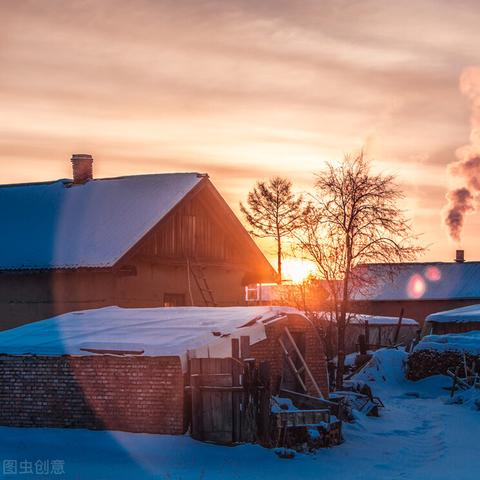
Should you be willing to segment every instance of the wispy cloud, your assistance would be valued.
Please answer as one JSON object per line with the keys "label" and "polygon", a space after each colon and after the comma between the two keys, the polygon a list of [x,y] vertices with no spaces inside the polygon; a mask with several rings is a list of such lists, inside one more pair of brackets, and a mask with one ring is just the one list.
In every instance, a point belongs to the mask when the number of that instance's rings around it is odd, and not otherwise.
{"label": "wispy cloud", "polygon": [[[0,174],[4,182],[68,176],[68,155],[74,150],[88,150],[96,156],[98,175],[175,170],[208,170],[229,201],[235,206],[254,181],[277,173],[288,175],[302,189],[308,186],[312,172],[319,170],[324,161],[365,145],[381,169],[396,172],[411,198],[407,208],[416,209],[415,226],[433,239],[444,238],[439,218],[427,220],[425,212],[434,210],[444,197],[446,185],[441,170],[451,159],[452,146],[465,144],[468,134],[468,104],[458,91],[458,77],[463,68],[478,61],[480,9],[475,1],[356,2],[343,0],[301,1],[140,0],[133,3],[109,0],[36,1],[0,2],[1,29],[0,34]],[[433,252],[449,258],[446,244]]]}

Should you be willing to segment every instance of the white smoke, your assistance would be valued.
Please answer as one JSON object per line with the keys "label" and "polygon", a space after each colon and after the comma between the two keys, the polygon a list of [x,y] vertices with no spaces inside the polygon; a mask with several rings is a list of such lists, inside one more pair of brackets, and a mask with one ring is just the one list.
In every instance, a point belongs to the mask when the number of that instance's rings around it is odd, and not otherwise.
{"label": "white smoke", "polygon": [[466,214],[476,209],[480,199],[480,67],[468,67],[462,73],[460,79],[460,91],[471,100],[471,124],[470,143],[460,148],[455,152],[458,160],[448,166],[448,172],[462,181],[463,186],[449,191],[446,196],[447,204],[444,214],[444,220],[452,239],[459,243],[461,239],[461,234]]}

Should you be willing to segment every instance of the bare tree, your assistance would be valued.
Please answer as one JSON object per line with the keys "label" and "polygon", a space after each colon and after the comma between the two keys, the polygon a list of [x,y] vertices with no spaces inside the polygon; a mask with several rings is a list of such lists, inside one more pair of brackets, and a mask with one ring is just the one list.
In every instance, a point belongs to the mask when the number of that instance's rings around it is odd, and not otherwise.
{"label": "bare tree", "polygon": [[412,232],[411,226],[397,204],[403,196],[392,175],[372,174],[369,162],[362,153],[354,156],[346,156],[341,164],[328,163],[324,171],[318,175],[315,185],[315,194],[303,211],[301,233],[298,237],[300,247],[315,263],[330,295],[332,316],[336,319],[338,334],[337,345],[338,351],[337,388],[341,388],[343,383],[345,352],[345,331],[348,324],[351,300],[354,293],[369,288],[374,280],[365,268],[361,268],[361,264],[378,262],[391,263],[414,259],[423,249],[417,245],[417,238]]}
{"label": "bare tree", "polygon": [[240,208],[246,219],[252,228],[251,233],[258,238],[272,238],[276,241],[277,259],[278,283],[282,282],[282,256],[283,240],[290,235],[299,225],[299,220],[301,213],[302,197],[296,197],[292,191],[292,184],[289,180],[277,176],[270,179],[268,183],[264,182],[257,182],[253,189],[248,195],[247,201],[248,207],[240,203]]}

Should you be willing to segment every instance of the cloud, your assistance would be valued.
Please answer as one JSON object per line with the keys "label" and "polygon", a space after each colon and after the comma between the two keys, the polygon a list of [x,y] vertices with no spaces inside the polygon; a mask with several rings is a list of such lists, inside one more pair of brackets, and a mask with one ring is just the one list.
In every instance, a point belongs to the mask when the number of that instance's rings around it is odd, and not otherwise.
{"label": "cloud", "polygon": [[[430,0],[415,3],[335,0],[317,1],[267,0],[259,3],[246,0],[140,0],[133,3],[109,0],[0,2],[2,26],[0,33],[0,129],[0,173],[5,181],[42,179],[43,174],[65,176],[65,162],[72,150],[89,150],[98,160],[98,172],[103,175],[184,169],[210,171],[227,197],[235,204],[255,181],[280,172],[305,188],[313,172],[320,170],[324,162],[361,146],[370,138],[371,155],[386,169],[395,170],[419,187],[411,192],[419,205],[428,201],[422,197],[423,186],[438,181],[437,168],[447,162],[452,146],[465,143],[467,106],[457,88],[458,74],[465,65],[474,63],[477,53],[471,46],[480,43],[477,8],[473,0],[439,4]],[[432,204],[443,201],[443,192],[432,191]],[[40,162],[48,164],[48,171],[32,167]]]}

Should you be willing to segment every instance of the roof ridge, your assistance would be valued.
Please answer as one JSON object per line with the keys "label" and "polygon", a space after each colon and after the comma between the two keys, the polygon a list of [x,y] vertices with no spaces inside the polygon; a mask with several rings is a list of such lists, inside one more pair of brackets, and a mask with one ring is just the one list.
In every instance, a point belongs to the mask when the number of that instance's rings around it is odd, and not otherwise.
{"label": "roof ridge", "polygon": [[0,184],[0,188],[5,188],[22,187],[33,186],[50,185],[61,182],[65,184],[66,183],[72,182],[72,179],[65,178],[61,178],[61,179],[52,180],[48,181],[28,182],[16,183],[4,184]]}
{"label": "roof ridge", "polygon": [[[89,181],[93,182],[126,179],[130,178],[153,177],[157,176],[176,175],[196,175],[200,178],[209,178],[208,173],[194,172],[163,172],[161,173],[151,173],[128,175],[122,175],[113,177],[109,177],[95,178]],[[66,184],[74,182],[69,178],[61,178],[61,179],[41,181],[31,182],[12,183],[4,184],[0,184],[0,188],[25,187],[32,186],[51,185],[60,182]]]}

